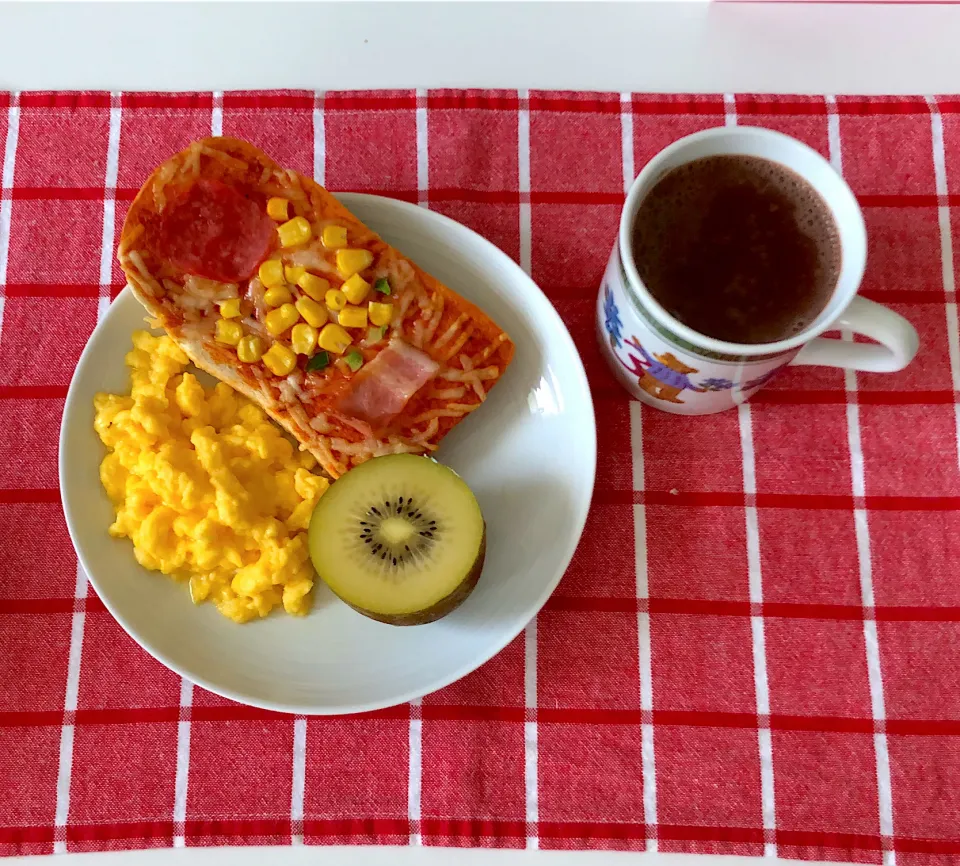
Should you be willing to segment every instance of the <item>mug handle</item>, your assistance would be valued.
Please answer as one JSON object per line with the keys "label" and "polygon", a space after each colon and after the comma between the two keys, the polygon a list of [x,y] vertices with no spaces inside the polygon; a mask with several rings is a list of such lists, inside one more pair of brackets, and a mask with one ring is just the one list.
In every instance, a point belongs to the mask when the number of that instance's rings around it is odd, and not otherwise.
{"label": "mug handle", "polygon": [[880,344],[865,344],[826,338],[816,338],[805,345],[790,363],[794,365],[818,365],[870,372],[895,372],[903,369],[914,359],[919,347],[919,338],[915,329],[908,320],[884,306],[858,296],[851,302],[834,324],[839,327],[864,335]]}

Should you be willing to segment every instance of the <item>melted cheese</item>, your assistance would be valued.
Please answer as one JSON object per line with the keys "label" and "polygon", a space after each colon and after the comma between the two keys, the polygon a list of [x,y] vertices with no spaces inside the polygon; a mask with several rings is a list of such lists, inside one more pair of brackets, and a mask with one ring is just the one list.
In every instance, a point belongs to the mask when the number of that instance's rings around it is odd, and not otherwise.
{"label": "melted cheese", "polygon": [[506,333],[501,333],[495,340],[490,343],[473,358],[474,365],[479,365],[488,359],[507,339]]}
{"label": "melted cheese", "polygon": [[433,348],[437,350],[441,348],[453,339],[459,329],[467,318],[466,314],[461,314],[454,321],[433,344]]}
{"label": "melted cheese", "polygon": [[316,413],[310,422],[310,427],[317,432],[323,434],[328,432],[332,429],[325,413]]}
{"label": "melted cheese", "polygon": [[417,424],[437,418],[447,417],[454,418],[462,417],[477,408],[481,404],[457,404],[453,403],[442,409],[435,409],[429,410],[414,418],[412,423]]}
{"label": "melted cheese", "polygon": [[336,267],[332,262],[328,261],[321,247],[315,242],[306,248],[296,250],[290,253],[285,253],[282,258],[286,264],[305,267],[309,270],[333,275],[337,273]]}
{"label": "melted cheese", "polygon": [[457,355],[472,335],[474,331],[474,327],[471,322],[463,331],[446,352],[441,356],[441,360],[448,361],[452,358]]}
{"label": "melted cheese", "polygon": [[438,295],[438,304],[435,308],[433,313],[427,325],[424,337],[425,344],[433,340],[443,314],[444,306],[444,300],[442,295]]}
{"label": "melted cheese", "polygon": [[[415,432],[412,438],[417,442],[421,444],[425,444],[436,435],[439,430],[439,418],[433,418],[422,432]],[[431,446],[435,448],[437,446]]]}
{"label": "melted cheese", "polygon": [[435,389],[429,392],[429,397],[437,399],[457,399],[465,395],[466,391],[465,387],[461,386],[456,388],[444,389]]}
{"label": "melted cheese", "polygon": [[247,163],[226,153],[221,150],[203,146],[201,149],[202,154],[216,159],[234,171],[245,172],[249,167]]}
{"label": "melted cheese", "polygon": [[141,286],[145,293],[153,297],[158,297],[163,295],[163,291],[161,286],[153,276],[144,262],[139,252],[135,250],[131,250],[127,255],[128,260],[133,264],[142,279]]}

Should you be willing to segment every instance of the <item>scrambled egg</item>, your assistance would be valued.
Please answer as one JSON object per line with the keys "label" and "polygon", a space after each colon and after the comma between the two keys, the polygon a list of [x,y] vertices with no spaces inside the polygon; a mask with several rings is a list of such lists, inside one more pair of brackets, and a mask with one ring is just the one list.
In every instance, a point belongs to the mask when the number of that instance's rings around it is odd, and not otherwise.
{"label": "scrambled egg", "polygon": [[113,537],[130,537],[139,564],[188,582],[194,603],[211,599],[223,614],[238,623],[265,616],[280,603],[289,614],[305,614],[310,608],[314,573],[309,557],[306,532],[312,512],[329,482],[311,472],[317,461],[306,452],[299,453],[262,410],[222,383],[205,389],[193,374],[184,371],[189,359],[170,338],[137,331],[133,338],[134,348],[126,357],[133,381],[130,395],[97,394],[95,429],[109,450],[100,467],[100,478],[116,509],[116,520],[108,530]]}

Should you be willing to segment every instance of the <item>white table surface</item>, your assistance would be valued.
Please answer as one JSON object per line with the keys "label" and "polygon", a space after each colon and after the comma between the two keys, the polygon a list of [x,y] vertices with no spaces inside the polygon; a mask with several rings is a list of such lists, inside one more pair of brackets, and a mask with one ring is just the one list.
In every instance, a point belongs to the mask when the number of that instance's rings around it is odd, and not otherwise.
{"label": "white table surface", "polygon": [[[0,4],[0,89],[216,89],[288,87],[318,89],[446,87],[461,86],[652,91],[839,93],[960,93],[960,69],[954,60],[960,40],[960,5],[783,4],[674,2],[623,4],[599,3],[431,3],[269,4],[271,17],[297,22],[281,51],[272,50],[262,37],[266,4],[252,3]],[[530,864],[593,866],[657,860],[656,866],[680,866],[705,858],[681,855],[537,852],[367,848],[188,849],[67,856],[79,866],[245,866],[270,860],[283,864],[340,863],[356,866],[440,866],[454,858],[463,866]],[[753,866],[754,860],[727,857],[729,866]],[[50,862],[44,858],[9,859],[10,864]]]}
{"label": "white table surface", "polygon": [[264,6],[256,3],[0,4],[0,88],[204,89],[295,87],[313,89],[466,86],[667,91],[736,91],[912,93],[960,89],[955,57],[960,27],[960,6],[924,5],[701,3],[428,3],[270,4],[273,18],[297,22],[280,50],[264,42]]}

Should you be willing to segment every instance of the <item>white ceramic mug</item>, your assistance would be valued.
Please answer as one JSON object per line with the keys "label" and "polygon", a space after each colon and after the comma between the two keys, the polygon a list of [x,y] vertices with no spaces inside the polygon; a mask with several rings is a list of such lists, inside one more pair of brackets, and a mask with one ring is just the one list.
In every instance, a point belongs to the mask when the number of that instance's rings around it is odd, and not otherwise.
{"label": "white ceramic mug", "polygon": [[[601,350],[620,381],[635,398],[665,411],[683,414],[706,414],[722,411],[745,401],[787,364],[820,365],[872,372],[893,372],[903,369],[915,356],[919,343],[916,331],[907,320],[883,306],[856,296],[866,264],[866,232],[862,214],[852,190],[823,157],[797,140],[767,129],[737,126],[712,129],[687,136],[664,149],[645,166],[630,189],[621,216],[618,236],[599,291],[597,318]],[[642,282],[633,256],[632,239],[635,218],[642,200],[666,172],[696,159],[718,155],[745,155],[776,161],[797,173],[815,189],[832,213],[839,232],[842,256],[841,269],[830,301],[807,329],[787,339],[765,344],[737,344],[702,335],[669,314]],[[830,329],[843,329],[866,336],[877,343],[860,343],[817,336]]]}

